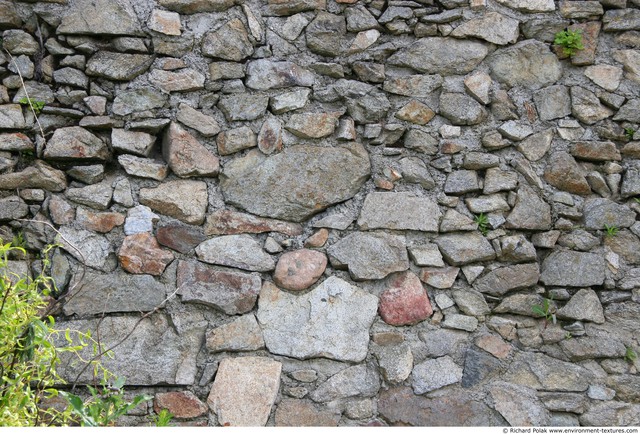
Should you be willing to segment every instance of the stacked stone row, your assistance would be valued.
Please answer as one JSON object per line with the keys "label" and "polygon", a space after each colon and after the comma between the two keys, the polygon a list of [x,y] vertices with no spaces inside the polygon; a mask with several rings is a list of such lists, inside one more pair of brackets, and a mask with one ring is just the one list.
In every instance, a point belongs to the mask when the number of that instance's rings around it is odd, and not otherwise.
{"label": "stacked stone row", "polygon": [[[180,425],[639,425],[640,254],[640,133],[640,2],[636,0],[563,1],[541,0],[253,0],[78,0],[0,1],[0,238],[23,243],[33,254],[56,242],[51,268],[61,302],[59,327],[99,330],[106,347],[123,340],[105,366],[156,397],[151,407],[140,407],[119,421],[124,425],[146,425],[149,414],[167,407]],[[554,41],[556,33],[566,29],[581,32],[584,48],[569,57]],[[39,272],[41,263],[14,256],[9,269]],[[70,364],[61,371],[72,381],[80,370]],[[139,313],[157,310],[141,322]],[[90,369],[78,381],[91,382]]]}

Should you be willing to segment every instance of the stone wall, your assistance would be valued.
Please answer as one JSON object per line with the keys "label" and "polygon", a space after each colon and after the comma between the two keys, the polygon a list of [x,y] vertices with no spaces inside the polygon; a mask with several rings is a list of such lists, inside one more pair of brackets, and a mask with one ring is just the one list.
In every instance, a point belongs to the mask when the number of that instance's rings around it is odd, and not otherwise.
{"label": "stone wall", "polygon": [[[64,301],[58,325],[80,330],[97,329],[107,347],[132,333],[104,363],[136,390],[155,394],[155,402],[122,419],[121,424],[145,424],[149,413],[168,407],[181,425],[640,425],[640,346],[640,202],[640,77],[640,1],[462,0],[71,0],[23,1],[0,0],[0,26],[4,51],[0,53],[0,231],[5,242],[20,234],[34,255],[48,243],[60,242],[51,267]],[[584,49],[570,57],[553,44],[554,34],[566,28],[582,31]],[[35,119],[24,98],[45,104]],[[66,366],[64,374],[72,381],[80,369]]]}

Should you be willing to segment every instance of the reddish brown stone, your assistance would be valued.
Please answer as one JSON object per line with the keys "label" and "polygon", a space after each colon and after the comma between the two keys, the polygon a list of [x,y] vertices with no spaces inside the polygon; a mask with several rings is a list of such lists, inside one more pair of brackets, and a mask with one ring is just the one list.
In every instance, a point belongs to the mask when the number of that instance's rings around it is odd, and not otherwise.
{"label": "reddish brown stone", "polygon": [[115,212],[108,212],[96,213],[83,208],[78,208],[76,215],[76,220],[85,228],[94,232],[105,233],[109,232],[117,226],[124,224],[125,218],[122,214]]}
{"label": "reddish brown stone", "polygon": [[621,160],[621,155],[615,144],[612,142],[586,141],[588,142],[578,142],[572,146],[571,153],[574,157],[579,159],[598,162],[601,161],[617,161]]}
{"label": "reddish brown stone", "polygon": [[454,142],[444,142],[441,146],[441,152],[444,154],[455,154],[460,152],[465,149],[464,145]]}
{"label": "reddish brown stone", "polygon": [[623,149],[622,150],[622,154],[631,158],[640,158],[640,142],[636,141],[637,142],[630,142],[624,145]]}
{"label": "reddish brown stone", "polygon": [[465,391],[453,391],[444,395],[433,398],[415,395],[410,387],[401,386],[382,391],[379,396],[378,403],[378,411],[381,416],[392,425],[403,426],[497,426],[505,425],[504,419],[497,413],[481,401],[474,398]]}
{"label": "reddish brown stone", "polygon": [[379,312],[383,320],[388,324],[397,326],[414,324],[422,321],[432,315],[433,311],[427,294],[418,277],[410,271],[406,271],[391,276],[388,280],[388,286],[380,296]]}
{"label": "reddish brown stone", "polygon": [[282,126],[280,120],[277,118],[271,118],[264,122],[258,135],[258,148],[264,153],[268,155],[276,151],[281,151],[283,146],[282,135]]}
{"label": "reddish brown stone", "polygon": [[135,274],[142,274],[161,275],[166,267],[174,258],[173,254],[161,248],[154,236],[149,233],[140,233],[125,237],[121,247],[118,253],[118,258],[121,265],[126,271]]}
{"label": "reddish brown stone", "polygon": [[547,167],[544,174],[544,179],[550,184],[561,190],[580,195],[587,195],[592,193],[584,175],[574,159],[570,155],[565,152],[555,152],[549,159],[550,163]]}
{"label": "reddish brown stone", "polygon": [[318,410],[311,402],[294,399],[283,399],[279,404],[275,413],[275,426],[301,427],[322,426],[337,426],[340,417],[339,413],[327,409],[323,410]]}
{"label": "reddish brown stone", "polygon": [[512,346],[507,343],[501,338],[497,336],[489,334],[487,334],[478,337],[475,341],[475,344],[480,348],[488,352],[494,356],[500,359],[504,359],[510,355],[512,350]]}
{"label": "reddish brown stone", "polygon": [[325,244],[327,240],[329,235],[329,231],[324,228],[318,230],[307,239],[304,244],[304,247],[309,247],[314,248],[321,247]]}
{"label": "reddish brown stone", "polygon": [[327,257],[322,253],[317,251],[304,249],[294,251],[285,253],[280,258],[276,266],[274,274],[274,282],[282,288],[292,290],[303,290],[315,283],[325,270],[327,263]]}
{"label": "reddish brown stone", "polygon": [[595,63],[596,51],[598,44],[598,38],[601,27],[601,22],[588,22],[586,23],[581,23],[570,26],[569,29],[574,31],[579,30],[582,32],[582,42],[584,49],[578,51],[570,58],[573,65],[583,66],[584,65],[590,65]]}
{"label": "reddish brown stone", "polygon": [[175,392],[159,393],[155,395],[154,406],[154,411],[157,413],[164,409],[168,410],[176,419],[189,419],[205,415],[209,408],[202,402],[190,391],[177,391]]}
{"label": "reddish brown stone", "polygon": [[428,123],[435,116],[435,112],[428,107],[424,104],[414,100],[412,100],[398,111],[395,116],[396,118],[420,125],[424,125]]}
{"label": "reddish brown stone", "polygon": [[173,222],[162,226],[159,226],[156,233],[157,241],[162,245],[168,247],[181,253],[187,253],[193,249],[206,239],[201,228],[190,225]]}
{"label": "reddish brown stone", "polygon": [[205,235],[227,235],[249,233],[279,232],[289,236],[296,236],[302,234],[303,230],[301,225],[268,218],[257,217],[253,215],[227,210],[217,210],[207,216],[205,227]]}
{"label": "reddish brown stone", "polygon": [[219,161],[217,157],[206,148],[194,137],[176,123],[171,123],[164,136],[162,145],[163,151],[163,156],[174,173],[180,177],[209,176],[217,175],[219,171]]}

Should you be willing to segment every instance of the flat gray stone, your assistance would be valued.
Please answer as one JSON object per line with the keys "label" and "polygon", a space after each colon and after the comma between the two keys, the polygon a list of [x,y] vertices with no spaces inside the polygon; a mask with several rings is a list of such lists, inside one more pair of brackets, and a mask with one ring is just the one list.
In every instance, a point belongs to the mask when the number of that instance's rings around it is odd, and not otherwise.
{"label": "flat gray stone", "polygon": [[567,303],[567,304],[558,310],[557,317],[561,319],[569,319],[581,321],[589,321],[601,324],[605,322],[604,312],[600,301],[596,292],[591,289],[580,289]]}
{"label": "flat gray stone", "polygon": [[[101,344],[107,349],[118,343],[118,351],[114,351],[114,357],[103,358],[102,364],[105,368],[126,378],[129,386],[141,386],[167,384],[172,385],[191,385],[195,382],[196,360],[205,326],[198,324],[192,325],[190,329],[176,332],[170,319],[160,313],[144,319],[140,319],[138,315],[131,316],[109,317],[98,319],[60,322],[58,326],[72,330],[91,331],[92,336],[100,336]],[[63,356],[63,362],[60,367],[60,372],[63,378],[70,382],[74,382],[79,372],[77,363],[77,358]],[[88,368],[80,377],[80,384],[92,384],[93,372]],[[89,345],[81,354],[86,359],[93,357],[92,349]]]}
{"label": "flat gray stone", "polygon": [[138,157],[132,155],[125,154],[118,156],[118,162],[126,172],[128,175],[152,179],[159,181],[165,180],[169,172],[169,167],[166,163],[147,158]]}
{"label": "flat gray stone", "polygon": [[29,188],[39,188],[54,192],[66,190],[67,184],[65,173],[50,166],[42,160],[36,160],[35,164],[30,166],[19,172],[0,174],[0,189],[5,190],[9,190]]}
{"label": "flat gray stone", "polygon": [[269,271],[275,269],[275,260],[261,248],[263,247],[249,235],[226,235],[208,239],[196,247],[196,254],[200,260],[209,263],[238,268],[251,271]]}
{"label": "flat gray stone", "polygon": [[498,268],[475,280],[473,285],[474,289],[480,292],[496,296],[501,296],[510,291],[530,287],[536,284],[540,276],[539,267],[537,263],[531,263],[527,264],[520,264],[502,267]]}
{"label": "flat gray stone", "polygon": [[580,422],[582,426],[637,426],[640,422],[640,404],[634,404],[624,403],[617,401],[611,401],[592,405],[585,413],[580,416]]}
{"label": "flat gray stone", "polygon": [[219,159],[193,136],[189,133],[177,123],[173,122],[166,129],[162,139],[162,150],[164,158],[175,175],[182,178],[197,177],[206,177],[218,175],[219,170]]}
{"label": "flat gray stone", "polygon": [[238,62],[249,56],[253,53],[253,46],[249,40],[246,29],[240,19],[236,18],[226,23],[216,30],[208,33],[204,36],[202,44],[202,52],[205,56]]}
{"label": "flat gray stone", "polygon": [[185,68],[177,71],[168,71],[157,69],[152,70],[148,77],[151,84],[155,86],[165,93],[176,92],[182,92],[199,90],[204,88],[205,76],[196,70],[189,68]]}
{"label": "flat gray stone", "polygon": [[440,96],[440,115],[450,120],[455,125],[475,125],[481,123],[487,117],[487,113],[483,106],[474,99],[462,93],[443,93]]}
{"label": "flat gray stone", "polygon": [[486,12],[483,16],[469,20],[454,29],[450,36],[461,38],[473,37],[485,40],[491,43],[499,45],[505,45],[515,43],[519,35],[519,21],[496,12]]}
{"label": "flat gray stone", "polygon": [[269,282],[265,282],[260,294],[257,317],[262,329],[266,345],[271,353],[302,359],[321,357],[344,361],[357,362],[364,360],[368,352],[369,338],[369,329],[376,315],[378,302],[376,297],[336,277],[332,276],[306,294],[294,295],[282,291]]}
{"label": "flat gray stone", "polygon": [[407,48],[402,49],[390,57],[388,61],[391,65],[406,66],[425,73],[446,75],[457,74],[465,74],[472,71],[488,54],[487,44],[474,41],[435,37],[431,38],[421,38]]}
{"label": "flat gray stone", "polygon": [[125,81],[129,81],[142,74],[147,71],[154,59],[152,55],[119,53],[104,51],[99,51],[88,60],[85,72],[90,76],[96,76],[114,80]]}
{"label": "flat gray stone", "polygon": [[150,311],[159,306],[163,306],[164,301],[168,293],[168,288],[163,284],[157,281],[151,275],[132,275],[124,272],[105,274],[96,272],[89,269],[84,276],[75,275],[71,282],[70,286],[74,290],[66,297],[67,301],[63,306],[64,315],[77,315],[81,317],[106,313],[123,312],[133,312]]}
{"label": "flat gray stone", "polygon": [[306,28],[305,32],[307,48],[312,52],[323,56],[334,57],[342,53],[342,42],[344,41],[346,33],[346,24],[345,17],[320,11],[315,18]]}
{"label": "flat gray stone", "polygon": [[246,314],[230,322],[214,328],[208,331],[206,335],[206,348],[211,353],[227,351],[255,351],[264,348],[264,342],[261,331],[254,314]]}
{"label": "flat gray stone", "polygon": [[413,377],[412,386],[415,394],[420,395],[453,384],[460,382],[462,380],[463,372],[462,368],[456,364],[450,356],[445,356],[439,358],[427,360],[415,366],[412,372]]}
{"label": "flat gray stone", "polygon": [[355,232],[345,237],[332,245],[327,249],[332,265],[339,268],[347,268],[352,278],[356,280],[381,279],[393,272],[408,270],[409,264],[404,237],[380,232]]}
{"label": "flat gray stone", "polygon": [[144,157],[149,157],[155,143],[156,137],[153,135],[139,131],[132,131],[119,128],[113,128],[111,134],[111,145],[115,150]]}
{"label": "flat gray stone", "polygon": [[186,126],[194,129],[204,136],[209,137],[214,136],[220,132],[220,127],[216,119],[201,112],[182,102],[178,107],[178,110],[176,114],[176,120]]}
{"label": "flat gray stone", "polygon": [[541,120],[551,120],[565,117],[571,113],[571,100],[568,87],[561,85],[552,85],[544,88],[534,93],[534,100],[538,114]]}
{"label": "flat gray stone", "polygon": [[5,104],[0,106],[0,129],[19,129],[26,128],[26,122],[23,114],[21,105],[17,104]]}
{"label": "flat gray stone", "polygon": [[63,14],[60,24],[57,28],[57,33],[63,34],[92,35],[129,35],[138,36],[143,34],[135,12],[129,0],[115,2],[108,0],[74,0],[67,13]]}
{"label": "flat gray stone", "polygon": [[540,281],[546,285],[557,286],[561,286],[584,287],[602,285],[605,278],[605,268],[604,259],[600,254],[566,251],[555,251],[545,258],[541,267],[541,272]]}
{"label": "flat gray stone", "polygon": [[371,397],[375,396],[380,388],[380,381],[377,372],[363,364],[353,366],[349,367],[337,373],[331,377],[325,382],[319,385],[317,389],[310,394],[310,398],[314,401],[319,402],[326,402],[358,396],[359,397]]}
{"label": "flat gray stone", "polygon": [[537,195],[533,189],[525,185],[521,185],[519,189],[516,204],[506,219],[506,227],[515,229],[538,230],[547,230],[551,229],[551,207],[542,199]]}
{"label": "flat gray stone", "polygon": [[105,272],[111,272],[118,266],[113,248],[109,242],[104,236],[82,229],[77,229],[67,226],[61,226],[60,231],[59,242],[62,248],[70,254],[77,260],[92,268]]}
{"label": "flat gray stone", "polygon": [[311,89],[297,89],[297,90],[276,95],[270,98],[270,105],[271,109],[274,114],[281,114],[290,111],[305,107],[309,99],[311,93]]}
{"label": "flat gray stone", "polygon": [[485,237],[477,233],[461,234],[455,234],[439,235],[434,241],[438,246],[444,257],[451,265],[459,266],[469,263],[491,260],[495,258],[495,251]]}
{"label": "flat gray stone", "polygon": [[571,361],[578,361],[591,359],[614,358],[621,358],[625,356],[626,349],[624,344],[612,336],[582,336],[567,340],[564,340],[559,343],[561,348]]}
{"label": "flat gray stone", "polygon": [[[587,390],[594,377],[593,373],[587,369],[579,365],[559,360],[541,353],[523,352],[517,352],[508,370],[503,377],[504,381],[532,388],[537,390],[567,392],[583,392]],[[568,342],[577,338],[561,341]]]}
{"label": "flat gray stone", "polygon": [[397,384],[401,383],[409,377],[413,368],[414,360],[410,345],[404,343],[397,345],[387,345],[374,347],[374,354],[377,360],[380,371],[385,381],[391,384]]}
{"label": "flat gray stone", "polygon": [[208,204],[207,184],[201,181],[182,180],[163,182],[155,188],[140,188],[139,199],[141,204],[146,205],[158,213],[173,217],[186,223],[199,225],[204,222],[206,209]]}
{"label": "flat gray stone", "polygon": [[[551,52],[546,44],[533,40],[525,40],[511,47],[499,50],[492,54],[489,60],[489,65],[491,69],[491,75],[498,81],[505,84],[509,87],[520,86],[533,90],[555,83],[562,76],[562,67],[556,56]],[[529,66],[533,64],[538,65],[534,72]]]}
{"label": "flat gray stone", "polygon": [[348,114],[353,118],[355,122],[364,124],[376,122],[380,120],[385,116],[391,105],[387,95],[376,87],[368,84],[353,80],[345,80],[343,79],[338,81],[334,87],[335,92],[343,99],[347,107]]}
{"label": "flat gray stone", "polygon": [[636,221],[636,213],[626,205],[618,204],[608,199],[602,198],[597,198],[593,199],[588,199],[585,203],[583,210],[585,228],[596,230],[604,230],[606,225],[621,228],[631,227]]}
{"label": "flat gray stone", "polygon": [[98,210],[106,210],[109,206],[112,198],[113,190],[109,182],[105,181],[98,184],[89,185],[85,187],[75,188],[70,188],[66,190],[65,195],[68,198],[76,202]]}
{"label": "flat gray stone", "polygon": [[511,426],[545,426],[549,424],[550,419],[550,415],[538,398],[535,391],[527,387],[510,384],[502,381],[492,384],[490,391],[496,410],[508,421]]}
{"label": "flat gray stone", "polygon": [[0,221],[9,221],[23,218],[27,216],[29,212],[29,207],[20,197],[16,196],[11,196],[4,198],[0,199]]}
{"label": "flat gray stone", "polygon": [[118,93],[114,99],[112,110],[114,114],[121,116],[125,116],[132,113],[145,111],[163,107],[168,99],[168,95],[164,94],[149,87]]}
{"label": "flat gray stone", "polygon": [[248,88],[259,90],[264,90],[291,87],[292,86],[304,86],[309,87],[313,86],[315,79],[314,74],[306,69],[301,67],[294,63],[285,61],[281,62],[276,62],[265,59],[259,59],[248,63],[246,72],[247,76],[245,84]]}
{"label": "flat gray stone", "polygon": [[228,269],[218,269],[197,261],[179,261],[177,272],[177,288],[183,302],[201,304],[219,309],[228,315],[244,314],[251,311],[255,305],[261,286],[261,279],[258,275],[245,273]]}
{"label": "flat gray stone", "polygon": [[252,357],[224,358],[217,369],[216,377],[207,400],[208,405],[216,415],[221,426],[253,427],[266,425],[268,419],[277,396],[280,385],[280,377],[283,364],[267,357]]}
{"label": "flat gray stone", "polygon": [[405,96],[418,97],[428,97],[431,93],[440,88],[443,82],[442,76],[436,74],[432,75],[421,75],[414,75],[394,77],[388,77],[383,84],[383,91],[391,93]]}
{"label": "flat gray stone", "polygon": [[208,12],[222,12],[235,5],[235,0],[217,0],[213,1],[207,0],[159,0],[158,3],[165,8],[184,14],[192,14]]}
{"label": "flat gray stone", "polygon": [[347,200],[356,194],[369,176],[370,172],[369,155],[361,144],[351,143],[333,147],[327,147],[300,145],[286,148],[283,152],[267,157],[254,152],[228,163],[220,177],[221,189],[227,203],[235,205],[257,215],[300,222],[333,204]]}
{"label": "flat gray stone", "polygon": [[428,198],[415,196],[410,193],[396,193],[374,192],[367,195],[358,220],[358,224],[362,230],[378,229],[411,230],[437,232],[441,213],[437,204]]}
{"label": "flat gray stone", "polygon": [[237,121],[254,120],[263,116],[267,108],[269,98],[263,95],[239,93],[239,94],[224,95],[220,100],[218,106],[225,116],[228,121]]}

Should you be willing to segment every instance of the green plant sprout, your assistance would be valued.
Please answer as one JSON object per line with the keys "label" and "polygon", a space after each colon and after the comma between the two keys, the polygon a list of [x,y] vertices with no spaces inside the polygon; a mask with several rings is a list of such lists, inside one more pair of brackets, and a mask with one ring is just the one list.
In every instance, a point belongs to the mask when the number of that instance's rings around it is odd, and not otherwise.
{"label": "green plant sprout", "polygon": [[619,230],[619,229],[617,226],[613,225],[609,225],[605,224],[605,236],[610,238],[615,236],[618,234]]}
{"label": "green plant sprout", "polygon": [[637,358],[637,354],[634,349],[630,346],[626,346],[626,350],[625,354],[624,359],[630,363],[634,363]]}
{"label": "green plant sprout", "polygon": [[625,135],[628,140],[633,140],[634,134],[635,136],[636,131],[635,129],[631,127],[628,127],[624,129],[624,133]]}
{"label": "green plant sprout", "polygon": [[554,44],[558,45],[562,47],[564,55],[571,57],[576,54],[578,50],[583,50],[584,48],[582,41],[582,30],[576,30],[566,29],[555,34]]}
{"label": "green plant sprout", "polygon": [[556,309],[552,302],[553,302],[552,298],[544,298],[542,305],[533,305],[531,309],[532,309],[533,313],[544,318],[545,320],[545,329],[549,321],[556,325],[557,320],[556,317],[556,312],[555,314]]}
{"label": "green plant sprout", "polygon": [[78,396],[69,392],[61,391],[59,393],[71,406],[73,414],[79,417],[81,426],[88,427],[100,427],[113,426],[118,418],[124,415],[142,403],[154,399],[150,396],[146,395],[137,395],[131,402],[127,402],[124,397],[124,377],[117,377],[112,385],[107,385],[104,381],[101,388],[96,388],[91,386],[87,386],[92,397],[85,402]]}
{"label": "green plant sprout", "polygon": [[478,229],[482,234],[484,236],[486,236],[488,232],[489,228],[489,223],[488,218],[484,213],[480,213],[474,217],[474,221],[477,225]]}
{"label": "green plant sprout", "polygon": [[158,415],[154,418],[154,422],[156,427],[165,427],[169,426],[169,422],[173,419],[173,414],[166,409],[162,409]]}
{"label": "green plant sprout", "polygon": [[34,100],[25,96],[18,101],[21,105],[30,106],[32,109],[36,114],[40,114],[46,103],[42,101]]}

